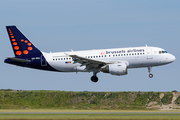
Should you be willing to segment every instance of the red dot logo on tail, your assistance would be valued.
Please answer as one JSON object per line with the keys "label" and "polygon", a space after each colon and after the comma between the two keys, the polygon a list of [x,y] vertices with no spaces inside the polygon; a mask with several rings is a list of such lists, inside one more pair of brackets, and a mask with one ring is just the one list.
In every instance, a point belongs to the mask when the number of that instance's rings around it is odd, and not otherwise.
{"label": "red dot logo on tail", "polygon": [[29,53],[28,50],[24,50],[23,53],[24,54],[28,54]]}
{"label": "red dot logo on tail", "polygon": [[17,51],[16,54],[17,55],[21,55],[23,53],[21,51]]}
{"label": "red dot logo on tail", "polygon": [[13,42],[13,45],[17,45],[17,42]]}
{"label": "red dot logo on tail", "polygon": [[28,47],[28,50],[32,50],[33,48],[32,47]]}
{"label": "red dot logo on tail", "polygon": [[11,29],[9,27],[8,31],[9,29],[9,33],[12,33]]}
{"label": "red dot logo on tail", "polygon": [[13,42],[17,40],[13,39],[12,39]]}
{"label": "red dot logo on tail", "polygon": [[15,46],[14,48],[15,50],[19,50],[19,46]]}
{"label": "red dot logo on tail", "polygon": [[29,46],[33,45],[31,43],[27,43],[28,47]]}

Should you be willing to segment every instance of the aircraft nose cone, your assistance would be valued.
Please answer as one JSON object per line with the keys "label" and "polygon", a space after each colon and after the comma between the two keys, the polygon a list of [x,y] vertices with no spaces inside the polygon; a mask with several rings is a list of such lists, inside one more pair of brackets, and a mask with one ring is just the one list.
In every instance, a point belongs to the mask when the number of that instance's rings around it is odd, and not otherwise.
{"label": "aircraft nose cone", "polygon": [[174,55],[172,55],[172,59],[171,57],[172,61],[176,61],[174,60],[176,59]]}
{"label": "aircraft nose cone", "polygon": [[176,59],[174,55],[169,55],[168,59],[169,61],[170,62],[176,61],[174,60]]}

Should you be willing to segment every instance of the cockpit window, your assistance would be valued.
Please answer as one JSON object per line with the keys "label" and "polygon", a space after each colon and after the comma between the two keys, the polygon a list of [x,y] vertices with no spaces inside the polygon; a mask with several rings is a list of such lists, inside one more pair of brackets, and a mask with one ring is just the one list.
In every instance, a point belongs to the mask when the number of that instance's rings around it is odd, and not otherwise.
{"label": "cockpit window", "polygon": [[167,51],[162,51],[162,53],[167,53]]}
{"label": "cockpit window", "polygon": [[167,51],[159,51],[159,54],[169,53]]}

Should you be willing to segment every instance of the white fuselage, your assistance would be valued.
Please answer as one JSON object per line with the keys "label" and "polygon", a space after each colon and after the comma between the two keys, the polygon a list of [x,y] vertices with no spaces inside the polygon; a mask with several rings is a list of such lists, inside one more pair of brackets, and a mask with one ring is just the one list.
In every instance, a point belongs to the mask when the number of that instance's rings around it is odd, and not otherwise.
{"label": "white fuselage", "polygon": [[93,72],[93,76],[91,78],[92,83],[98,81],[97,73],[101,72],[106,73],[113,75],[127,75],[128,68],[135,68],[148,67],[149,77],[152,78],[154,74],[151,74],[151,68],[154,66],[158,66],[167,64],[173,62],[176,58],[171,54],[167,53],[164,49],[156,47],[147,47],[149,46],[141,47],[118,48],[110,49],[89,50],[83,51],[58,52],[52,53],[46,53],[41,51],[33,45],[31,41],[24,36],[19,29],[15,26],[6,26],[9,37],[14,53],[15,57],[9,57],[4,60],[5,63],[31,68],[43,70],[63,72]]}
{"label": "white fuselage", "polygon": [[114,62],[115,63],[119,61],[124,61],[127,65],[128,68],[132,68],[149,67],[163,65],[173,62],[175,59],[175,57],[171,54],[166,52],[164,49],[156,47],[151,47],[145,46],[147,47],[135,47],[123,48],[107,49],[91,50],[81,51],[61,52],[50,53],[46,53],[42,52],[45,57],[48,64],[55,69],[62,72],[90,72],[85,69],[85,66],[80,66],[82,65],[78,63],[74,63],[73,59],[67,55],[71,55],[71,54],[80,56],[85,58],[102,61]]}

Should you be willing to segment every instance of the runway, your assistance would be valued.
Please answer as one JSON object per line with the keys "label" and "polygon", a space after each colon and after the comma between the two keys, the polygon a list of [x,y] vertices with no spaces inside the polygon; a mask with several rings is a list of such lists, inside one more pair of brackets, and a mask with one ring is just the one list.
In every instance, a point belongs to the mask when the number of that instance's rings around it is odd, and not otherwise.
{"label": "runway", "polygon": [[163,111],[144,111],[146,112],[141,111],[137,111],[115,112],[116,111],[110,112],[104,111],[106,112],[98,112],[98,110],[95,110],[97,112],[91,112],[94,110],[89,111],[87,111],[85,110],[84,112],[76,110],[78,111],[76,113],[75,109],[73,112],[68,112],[68,110],[65,112],[47,112],[43,111],[37,112],[28,112],[30,111],[24,112],[20,111],[16,112],[15,109],[12,113],[12,111],[6,112],[8,111],[4,111],[4,112],[0,110],[0,119],[10,119],[14,118],[19,119],[107,119],[105,120],[112,119],[132,119],[130,120],[137,119],[174,119],[178,119],[180,120],[180,111],[165,112]]}
{"label": "runway", "polygon": [[160,112],[0,112],[0,114],[179,114],[180,116],[180,112],[166,112],[162,111],[164,112],[158,111]]}
{"label": "runway", "polygon": [[0,116],[7,116],[5,115],[12,116],[10,115],[15,116],[13,115],[20,116],[28,115],[35,116],[51,116],[49,115],[58,116],[180,116],[180,112],[0,112]]}

